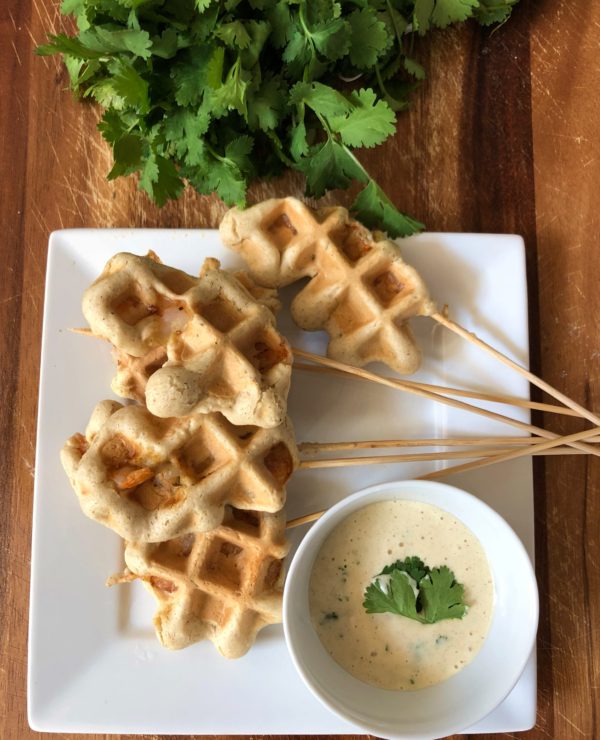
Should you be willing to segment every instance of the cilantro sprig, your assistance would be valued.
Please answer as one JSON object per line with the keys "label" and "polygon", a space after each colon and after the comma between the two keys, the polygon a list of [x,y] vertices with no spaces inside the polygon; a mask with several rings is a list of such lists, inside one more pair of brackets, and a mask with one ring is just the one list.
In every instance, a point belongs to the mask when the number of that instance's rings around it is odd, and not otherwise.
{"label": "cilantro sprig", "polygon": [[[454,574],[447,566],[429,568],[420,558],[412,556],[385,567],[365,590],[363,606],[368,613],[393,613],[413,619],[422,623],[431,624],[445,619],[462,618],[468,609],[464,601],[464,587],[456,582]],[[379,580],[379,576],[389,576],[386,584]]]}
{"label": "cilantro sprig", "polygon": [[423,226],[397,209],[357,157],[354,150],[378,146],[394,134],[396,113],[407,108],[411,92],[425,76],[415,40],[432,30],[473,17],[483,25],[506,21],[516,0],[62,0],[61,12],[74,17],[79,31],[71,36],[59,32],[36,50],[41,55],[62,53],[75,95],[96,100],[105,110],[98,128],[112,147],[114,162],[109,178],[138,174],[140,186],[160,205],[179,196],[186,182],[202,194],[217,193],[228,204],[245,205],[248,183],[293,169],[305,174],[307,194],[319,197],[332,188],[347,188],[353,181],[363,186],[351,208],[367,226],[382,228],[394,236],[412,234]]}

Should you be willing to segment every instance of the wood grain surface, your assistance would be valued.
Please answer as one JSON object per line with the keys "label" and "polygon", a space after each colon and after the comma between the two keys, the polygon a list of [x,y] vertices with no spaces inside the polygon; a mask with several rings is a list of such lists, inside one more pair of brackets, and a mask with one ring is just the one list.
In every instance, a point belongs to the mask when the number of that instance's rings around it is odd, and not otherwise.
{"label": "wood grain surface", "polygon": [[[401,118],[396,138],[363,158],[393,200],[433,230],[515,232],[525,237],[530,295],[532,369],[578,401],[600,411],[600,250],[597,243],[600,230],[600,63],[600,3],[583,0],[522,0],[510,22],[493,33],[470,26],[437,34],[419,53],[432,76],[419,93],[412,111]],[[97,110],[75,102],[66,90],[66,75],[57,60],[34,58],[32,48],[50,30],[59,28],[58,0],[2,0],[0,10],[0,271],[0,411],[2,503],[0,531],[0,739],[25,740],[38,734],[28,730],[26,715],[26,675],[29,568],[38,373],[47,241],[51,230],[68,227],[160,226],[165,227],[215,226],[225,208],[217,201],[187,193],[180,202],[159,210],[129,181],[107,183],[110,154],[95,129]],[[539,707],[537,725],[527,738],[599,738],[600,594],[600,467],[598,459],[574,456],[535,461],[536,551],[542,613],[539,634]],[[252,189],[252,197],[301,192],[301,181],[291,178]],[[583,427],[577,418],[538,418],[550,429],[566,433]]]}

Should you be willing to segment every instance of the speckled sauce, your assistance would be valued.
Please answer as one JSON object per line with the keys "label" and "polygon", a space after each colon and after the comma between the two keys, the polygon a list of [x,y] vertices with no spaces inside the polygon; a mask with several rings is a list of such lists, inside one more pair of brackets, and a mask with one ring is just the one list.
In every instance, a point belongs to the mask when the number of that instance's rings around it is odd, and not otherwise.
{"label": "speckled sauce", "polygon": [[[311,574],[309,593],[311,619],[321,641],[334,660],[358,679],[381,688],[396,690],[416,690],[441,682],[459,671],[472,660],[484,642],[491,621],[494,599],[492,576],[483,548],[471,531],[448,513],[432,505],[407,500],[390,500],[369,505],[351,514],[333,530],[319,551]],[[446,565],[454,572],[457,581],[463,584],[467,612],[462,619],[445,619],[429,625],[391,613],[367,614],[362,604],[365,589],[384,566],[409,556],[418,556],[431,568]]]}

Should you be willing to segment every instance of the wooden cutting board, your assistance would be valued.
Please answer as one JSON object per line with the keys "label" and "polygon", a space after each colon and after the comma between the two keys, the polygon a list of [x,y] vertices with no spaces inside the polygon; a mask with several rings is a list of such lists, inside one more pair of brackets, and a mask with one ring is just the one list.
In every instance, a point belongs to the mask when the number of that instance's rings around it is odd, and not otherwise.
{"label": "wooden cutting board", "polygon": [[[509,23],[492,33],[471,25],[437,34],[421,48],[421,58],[431,75],[408,114],[402,115],[395,139],[361,157],[393,200],[407,212],[425,222],[429,230],[521,233],[526,240],[529,278],[532,368],[582,404],[600,409],[600,247],[600,94],[600,4],[584,0],[522,0]],[[57,60],[35,58],[31,50],[59,25],[58,0],[3,0],[0,14],[0,412],[2,511],[0,526],[0,738],[22,740],[33,737],[26,720],[26,670],[30,529],[40,342],[47,238],[51,230],[70,227],[215,227],[224,211],[221,202],[187,193],[179,202],[157,210],[131,181],[106,182],[110,153],[95,129],[97,110],[72,101],[64,71]],[[595,738],[599,731],[600,609],[600,466],[596,458],[574,456],[535,459],[537,564],[541,601],[538,725],[527,738]],[[301,180],[292,177],[252,189],[251,199],[301,192]],[[584,427],[580,421],[565,416],[536,419],[555,432],[569,433]],[[335,194],[327,200],[347,202],[347,196]]]}

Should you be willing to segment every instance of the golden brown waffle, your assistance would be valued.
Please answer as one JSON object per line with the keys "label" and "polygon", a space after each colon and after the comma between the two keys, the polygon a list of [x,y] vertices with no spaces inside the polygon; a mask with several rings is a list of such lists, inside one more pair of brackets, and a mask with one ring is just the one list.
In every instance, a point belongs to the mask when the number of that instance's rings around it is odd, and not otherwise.
{"label": "golden brown waffle", "polygon": [[431,314],[435,309],[423,280],[414,269],[403,261],[398,245],[392,241],[378,238],[356,221],[350,218],[346,209],[338,207],[315,211],[293,198],[267,200],[244,211],[234,208],[227,213],[220,227],[221,237],[225,244],[242,254],[254,279],[265,286],[280,287],[304,277],[312,279],[298,294],[291,305],[292,316],[300,327],[307,330],[325,329],[330,337],[328,356],[359,367],[378,360],[402,374],[416,372],[420,363],[420,353],[407,322],[413,316]]}
{"label": "golden brown waffle", "polygon": [[159,419],[140,406],[123,406],[113,401],[102,401],[94,410],[84,436],[77,433],[67,441],[61,453],[61,460],[86,515],[114,530],[127,541],[159,542],[191,532],[206,532],[221,524],[226,504],[240,509],[273,512],[279,511],[285,503],[285,484],[299,462],[291,425],[287,420],[278,427],[267,429],[250,426],[234,426],[219,414],[196,415],[184,418]]}
{"label": "golden brown waffle", "polygon": [[168,360],[166,348],[160,345],[148,351],[145,355],[138,357],[121,352],[113,347],[113,353],[116,363],[117,371],[111,383],[112,390],[119,396],[137,401],[145,405],[147,383],[151,375],[161,368]]}
{"label": "golden brown waffle", "polygon": [[158,608],[154,620],[157,635],[162,645],[170,649],[179,649],[204,639],[210,639],[225,657],[236,658],[247,652],[254,642],[258,631],[267,625],[281,622],[283,559],[290,548],[285,538],[285,517],[282,512],[274,514],[252,511],[242,511],[228,507],[222,525],[205,534],[190,534],[165,542],[152,544],[126,543],[125,558],[128,569],[141,579],[157,600]]}
{"label": "golden brown waffle", "polygon": [[111,259],[100,276],[84,293],[83,311],[94,335],[112,342],[117,354],[117,374],[111,386],[116,393],[145,403],[153,414],[164,418],[200,413],[221,412],[233,423],[274,427],[284,421],[291,373],[291,354],[287,341],[276,331],[273,311],[278,305],[275,292],[255,285],[249,276],[239,273],[235,275],[219,269],[217,260],[207,260],[198,279],[161,264],[155,256],[142,257],[121,252]]}

